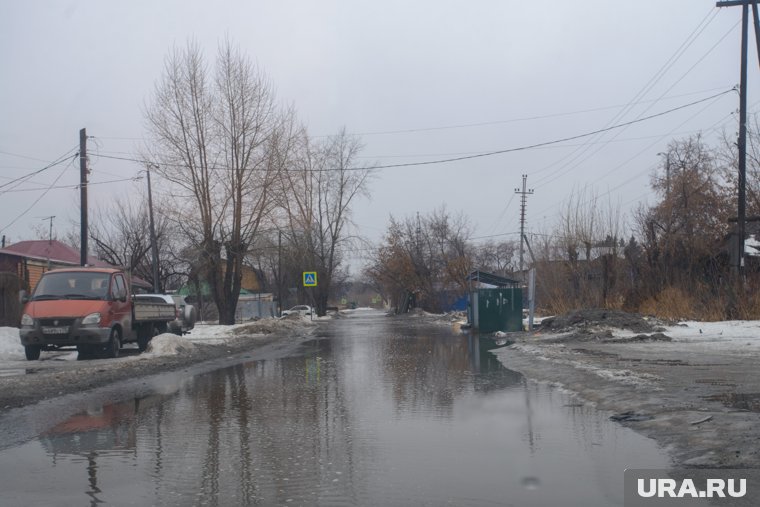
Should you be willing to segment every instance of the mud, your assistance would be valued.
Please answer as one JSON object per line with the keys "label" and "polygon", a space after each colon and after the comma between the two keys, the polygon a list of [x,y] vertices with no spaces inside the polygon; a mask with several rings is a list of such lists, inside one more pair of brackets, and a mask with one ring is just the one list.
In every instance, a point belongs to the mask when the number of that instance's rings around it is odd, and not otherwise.
{"label": "mud", "polygon": [[[595,312],[553,320],[545,329],[518,335],[514,344],[496,353],[504,365],[534,379],[560,385],[579,394],[587,402],[617,415],[620,423],[654,439],[670,453],[676,467],[760,468],[760,375],[757,368],[760,356],[757,351],[733,349],[706,351],[688,342],[672,342],[661,327],[662,323],[639,316],[626,316],[618,319],[614,327],[609,319],[594,320]],[[629,329],[640,334],[633,337],[613,338],[610,327]]]}

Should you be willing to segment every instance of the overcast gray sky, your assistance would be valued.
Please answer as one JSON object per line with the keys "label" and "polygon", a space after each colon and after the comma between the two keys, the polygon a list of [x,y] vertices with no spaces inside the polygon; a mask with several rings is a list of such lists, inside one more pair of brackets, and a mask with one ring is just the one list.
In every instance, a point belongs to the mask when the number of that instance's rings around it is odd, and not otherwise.
{"label": "overcast gray sky", "polygon": [[[520,199],[514,192],[524,173],[535,192],[528,200],[528,229],[535,232],[550,232],[564,200],[573,192],[596,192],[627,210],[650,198],[648,180],[669,140],[702,131],[708,140],[737,129],[738,94],[728,93],[706,100],[739,84],[740,7],[718,9],[711,0],[637,0],[632,3],[606,0],[480,1],[196,1],[190,0],[110,2],[82,0],[28,2],[19,0],[0,2],[0,233],[12,242],[35,238],[31,228],[48,225],[42,218],[55,214],[54,227],[60,234],[78,222],[78,163],[58,165],[15,187],[6,183],[37,170],[77,148],[80,127],[91,136],[91,205],[95,207],[146,182],[113,182],[141,174],[141,166],[98,156],[132,156],[144,134],[142,113],[170,48],[195,38],[211,61],[219,41],[228,36],[266,71],[282,103],[293,105],[313,136],[332,134],[343,128],[362,137],[365,147],[362,161],[384,165],[437,160],[523,147],[580,135],[703,100],[695,105],[607,133],[547,146],[446,163],[379,170],[371,188],[372,198],[355,204],[354,219],[360,232],[372,239],[380,239],[390,214],[401,218],[441,207],[470,216],[476,238],[517,239]],[[760,105],[758,62],[751,30],[749,104],[752,112]]]}

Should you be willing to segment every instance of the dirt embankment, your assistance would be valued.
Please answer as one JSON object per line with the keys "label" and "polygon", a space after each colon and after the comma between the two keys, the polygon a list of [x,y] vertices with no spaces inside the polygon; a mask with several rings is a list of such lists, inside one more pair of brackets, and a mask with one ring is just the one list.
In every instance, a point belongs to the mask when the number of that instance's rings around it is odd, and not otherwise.
{"label": "dirt embankment", "polygon": [[612,411],[614,419],[656,440],[670,451],[676,466],[690,467],[760,468],[760,374],[756,371],[760,355],[756,349],[702,347],[695,342],[671,340],[666,328],[675,324],[623,312],[600,310],[587,310],[545,320],[539,330],[519,336],[514,345],[497,352],[500,360],[508,367],[535,379],[556,383],[576,392],[599,408]]}

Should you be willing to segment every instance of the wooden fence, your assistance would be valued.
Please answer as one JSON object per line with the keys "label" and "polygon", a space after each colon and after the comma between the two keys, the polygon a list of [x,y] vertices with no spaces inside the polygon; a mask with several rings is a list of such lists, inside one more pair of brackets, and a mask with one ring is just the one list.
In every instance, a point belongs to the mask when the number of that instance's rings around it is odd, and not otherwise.
{"label": "wooden fence", "polygon": [[20,323],[21,311],[21,305],[19,299],[19,292],[22,287],[22,282],[14,273],[4,272],[0,272],[0,326],[9,327],[18,327]]}

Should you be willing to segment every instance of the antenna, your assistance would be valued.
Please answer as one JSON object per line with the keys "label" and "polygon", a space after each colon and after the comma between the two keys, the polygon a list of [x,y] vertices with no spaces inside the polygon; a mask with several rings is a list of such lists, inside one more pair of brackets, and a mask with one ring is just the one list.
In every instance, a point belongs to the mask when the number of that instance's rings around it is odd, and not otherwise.
{"label": "antenna", "polygon": [[47,216],[45,217],[41,217],[41,220],[49,220],[49,244],[52,244],[52,239],[53,219],[57,216]]}

